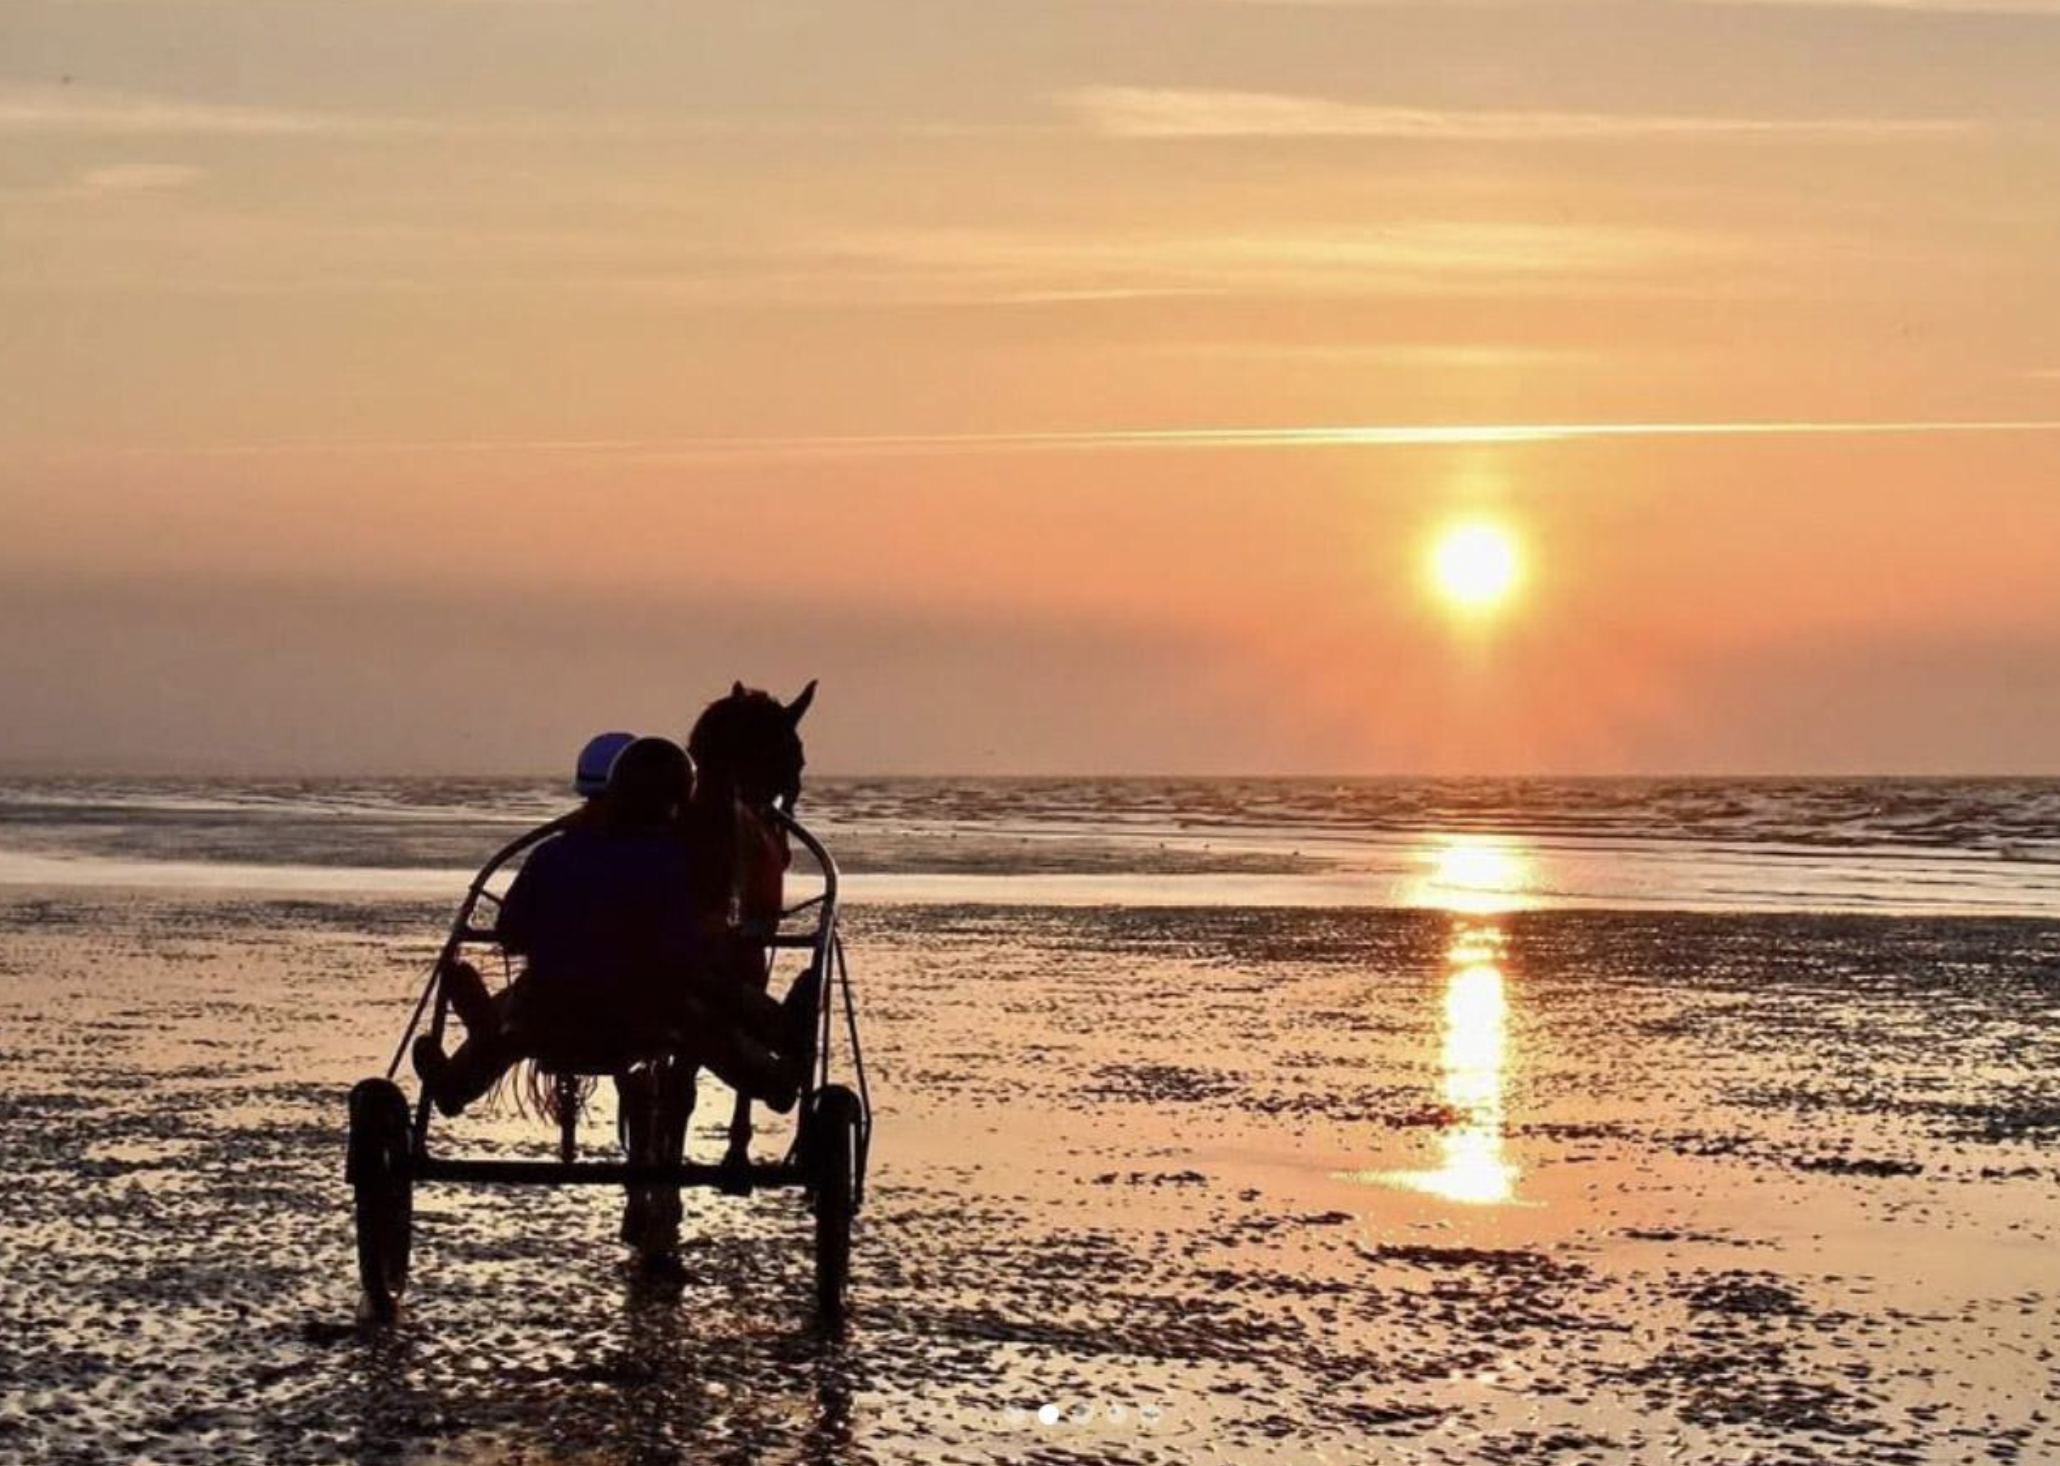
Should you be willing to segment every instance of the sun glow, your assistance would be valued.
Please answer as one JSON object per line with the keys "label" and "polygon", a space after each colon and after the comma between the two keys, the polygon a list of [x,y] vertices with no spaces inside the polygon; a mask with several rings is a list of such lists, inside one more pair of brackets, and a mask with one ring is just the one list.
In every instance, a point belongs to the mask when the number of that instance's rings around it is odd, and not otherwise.
{"label": "sun glow", "polygon": [[1427,870],[1413,887],[1413,904],[1474,916],[1487,916],[1533,905],[1529,896],[1532,874],[1531,863],[1520,846],[1484,836],[1456,835],[1423,855]]}
{"label": "sun glow", "polygon": [[1519,579],[1520,559],[1515,539],[1504,526],[1489,520],[1472,520],[1450,526],[1438,536],[1431,553],[1432,580],[1439,594],[1454,607],[1468,611],[1487,611],[1506,601]]}

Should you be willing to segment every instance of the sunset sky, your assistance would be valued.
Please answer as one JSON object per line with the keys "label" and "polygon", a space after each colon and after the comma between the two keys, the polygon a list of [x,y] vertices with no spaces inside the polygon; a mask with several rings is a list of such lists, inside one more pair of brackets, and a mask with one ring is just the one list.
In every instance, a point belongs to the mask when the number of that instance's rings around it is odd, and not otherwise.
{"label": "sunset sky", "polygon": [[[1792,5],[1766,0],[1377,4],[1150,0],[689,4],[674,0],[7,0],[0,15],[0,766],[254,771],[551,770],[600,726],[674,731],[735,676],[785,692],[820,675],[812,763],[840,772],[2056,772],[2060,759],[2060,0]],[[1522,558],[1507,600],[1469,614],[1437,596],[1428,570],[1437,535],[1466,519],[1504,527]]]}

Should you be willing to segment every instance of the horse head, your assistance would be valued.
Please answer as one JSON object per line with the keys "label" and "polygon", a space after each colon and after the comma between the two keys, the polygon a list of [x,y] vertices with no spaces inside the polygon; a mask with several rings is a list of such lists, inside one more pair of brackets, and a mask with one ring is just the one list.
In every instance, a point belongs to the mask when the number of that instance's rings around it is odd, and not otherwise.
{"label": "horse head", "polygon": [[687,747],[696,765],[698,779],[708,785],[724,788],[742,803],[757,810],[777,805],[791,812],[798,800],[806,757],[798,726],[814,700],[817,683],[812,681],[789,703],[782,703],[769,693],[745,687],[739,680],[728,695],[708,705],[692,727]]}

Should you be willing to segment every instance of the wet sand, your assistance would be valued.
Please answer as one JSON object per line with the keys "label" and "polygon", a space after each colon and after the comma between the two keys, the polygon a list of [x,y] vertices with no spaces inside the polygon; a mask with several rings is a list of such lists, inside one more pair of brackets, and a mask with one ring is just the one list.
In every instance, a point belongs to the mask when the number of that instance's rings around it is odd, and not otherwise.
{"label": "wet sand", "polygon": [[[691,1197],[684,1278],[645,1281],[621,1269],[610,1193],[425,1189],[407,1319],[386,1335],[358,1330],[341,1137],[347,1084],[384,1066],[448,907],[440,901],[76,890],[0,892],[0,1311],[0,1456],[13,1462],[940,1462],[2042,1462],[2060,1457],[2060,1248],[2060,922],[1755,915],[874,907],[849,917],[880,1114],[872,1192],[858,1240],[852,1322],[833,1338],[810,1321],[807,1220],[794,1197]],[[545,1152],[540,1128],[502,1113],[445,1132],[486,1153]],[[696,1148],[711,1157],[727,1097],[708,1087]]]}

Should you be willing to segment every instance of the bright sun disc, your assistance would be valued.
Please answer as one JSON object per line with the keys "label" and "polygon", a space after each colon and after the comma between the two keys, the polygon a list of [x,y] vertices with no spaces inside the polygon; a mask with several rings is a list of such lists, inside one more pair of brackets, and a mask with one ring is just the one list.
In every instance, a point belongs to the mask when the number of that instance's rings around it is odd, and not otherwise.
{"label": "bright sun disc", "polygon": [[1513,537],[1499,525],[1477,521],[1454,526],[1438,537],[1433,554],[1433,576],[1439,592],[1454,605],[1467,609],[1486,609],[1506,599],[1518,576],[1518,555]]}

